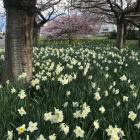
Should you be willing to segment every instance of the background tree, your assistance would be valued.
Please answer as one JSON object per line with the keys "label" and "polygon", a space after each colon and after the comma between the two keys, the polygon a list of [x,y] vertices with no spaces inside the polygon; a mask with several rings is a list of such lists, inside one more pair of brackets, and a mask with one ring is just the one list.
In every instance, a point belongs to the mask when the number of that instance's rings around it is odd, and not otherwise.
{"label": "background tree", "polygon": [[136,7],[135,11],[128,15],[128,17],[126,17],[127,20],[138,29],[138,47],[140,50],[140,2],[139,0],[139,5],[137,5],[137,9]]}
{"label": "background tree", "polygon": [[81,13],[77,12],[71,12],[70,15],[68,15],[62,16],[54,20],[49,23],[48,24],[42,31],[45,34],[46,38],[53,39],[68,39],[70,41],[74,38],[78,37],[76,36],[87,35],[92,34],[92,35],[99,31],[100,25],[96,20],[94,21],[89,18],[88,18]]}
{"label": "background tree", "polygon": [[135,1],[131,0],[101,0],[103,1],[97,0],[91,0],[93,1],[87,0],[71,0],[72,4],[75,8],[84,9],[94,13],[97,11],[102,14],[109,18],[106,19],[111,19],[111,22],[114,22],[117,26],[117,35],[116,44],[117,48],[121,49],[124,45],[124,41],[125,41],[124,37],[126,32],[127,23],[131,21],[128,20],[130,14],[136,11],[136,9],[139,9],[140,2],[139,0]]}
{"label": "background tree", "polygon": [[[48,22],[52,20],[53,20],[59,16],[63,15],[64,13],[65,15],[65,2],[64,4],[63,0],[38,0],[37,5],[37,11],[36,15],[37,14],[34,26],[34,46],[37,46],[38,44],[38,40],[40,33],[40,31],[41,27],[42,27]],[[60,8],[61,5],[61,10]]]}

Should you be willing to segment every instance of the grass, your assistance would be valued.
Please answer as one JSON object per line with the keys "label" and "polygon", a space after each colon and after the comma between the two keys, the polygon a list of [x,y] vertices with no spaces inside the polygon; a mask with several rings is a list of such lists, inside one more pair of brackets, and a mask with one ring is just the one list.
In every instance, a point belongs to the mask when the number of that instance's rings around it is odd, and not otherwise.
{"label": "grass", "polygon": [[[75,40],[70,44],[66,41],[42,41],[39,48],[34,48],[33,73],[33,78],[30,84],[25,87],[7,82],[4,86],[0,88],[0,136],[2,140],[7,140],[7,131],[13,131],[13,140],[20,138],[25,140],[28,134],[31,140],[35,140],[42,134],[48,140],[50,135],[55,134],[57,140],[108,140],[115,136],[119,139],[136,140],[140,137],[139,129],[138,125],[140,121],[140,56],[139,52],[132,49],[125,49],[122,51],[118,51],[114,46],[114,42],[109,40]],[[24,130],[22,134],[18,134],[17,128],[25,124],[27,129],[30,121],[38,123],[36,124],[38,129],[33,132]],[[61,129],[60,126],[64,122],[69,128],[68,135],[65,134],[65,129]],[[26,115],[21,116],[18,111],[22,106],[26,112]],[[19,95],[23,89],[24,90],[26,97],[20,100]],[[110,134],[106,132],[111,124],[113,128],[109,128],[115,133]],[[52,113],[51,120],[47,114],[44,120],[44,113]],[[82,129],[75,133],[76,126],[78,126]],[[74,116],[77,110],[76,119]],[[15,93],[12,93],[14,87]],[[117,129],[113,129],[116,125]],[[3,63],[2,58],[0,63]],[[59,109],[56,114],[56,109]],[[124,137],[122,131],[123,131],[125,135]],[[82,137],[75,137],[79,135]],[[54,114],[55,120],[53,117]]]}
{"label": "grass", "polygon": [[[137,49],[138,41],[136,40],[126,40],[125,46],[123,47],[132,48],[130,49],[134,48],[132,49]],[[107,40],[109,39],[107,37],[95,37],[93,40],[97,41],[95,40],[102,40],[100,41]],[[115,41],[117,40],[113,39],[110,39],[113,43],[114,41],[114,45],[115,45]]]}
{"label": "grass", "polygon": [[[108,39],[105,37],[96,37],[94,38],[89,40],[83,39],[75,40],[71,40],[73,41],[69,43],[69,41],[65,40],[48,40],[40,39],[40,44],[43,48],[44,47],[51,45],[55,45],[53,44],[59,45],[59,44],[63,46],[64,47],[68,45],[68,44],[71,45],[76,45],[80,44],[83,45],[87,44],[88,45],[92,44],[92,45],[96,46],[100,45],[98,46],[109,46],[107,45],[111,46],[115,46],[115,42],[117,42],[113,39]],[[124,48],[134,49],[138,49],[137,47],[138,43],[137,45],[137,40],[126,40],[126,42]]]}

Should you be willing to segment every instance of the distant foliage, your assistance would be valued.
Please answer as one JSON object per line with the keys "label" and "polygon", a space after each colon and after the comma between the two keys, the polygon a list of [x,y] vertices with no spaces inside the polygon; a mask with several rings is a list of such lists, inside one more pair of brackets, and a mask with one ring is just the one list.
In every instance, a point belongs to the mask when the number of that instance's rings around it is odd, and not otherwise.
{"label": "distant foliage", "polygon": [[[128,30],[126,35],[126,39],[129,40],[137,40],[138,38],[138,31],[134,30]],[[117,35],[117,32],[115,31],[113,31],[109,33],[108,38],[111,39],[116,39]]]}
{"label": "distant foliage", "polygon": [[48,23],[48,25],[42,29],[42,35],[49,39],[70,39],[78,37],[89,37],[87,36],[92,35],[99,31],[100,25],[95,21],[91,20],[84,16],[80,14],[75,13],[68,16],[62,16]]}
{"label": "distant foliage", "polygon": [[127,37],[127,39],[132,40],[137,40],[138,38],[138,31],[134,30],[128,30]]}

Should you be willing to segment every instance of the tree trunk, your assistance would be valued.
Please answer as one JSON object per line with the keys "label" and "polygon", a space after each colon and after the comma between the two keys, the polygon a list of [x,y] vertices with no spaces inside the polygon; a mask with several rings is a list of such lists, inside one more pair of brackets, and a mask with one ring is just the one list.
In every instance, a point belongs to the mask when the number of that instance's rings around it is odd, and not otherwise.
{"label": "tree trunk", "polygon": [[40,27],[38,27],[34,26],[34,30],[33,43],[36,48],[38,45],[39,38],[40,34]]}
{"label": "tree trunk", "polygon": [[125,25],[122,23],[118,23],[117,26],[117,35],[116,46],[118,49],[122,49],[124,45],[124,29]]}
{"label": "tree trunk", "polygon": [[32,55],[33,37],[33,33],[34,19],[34,15],[28,15],[24,10],[20,10],[15,8],[10,8],[9,10],[8,8],[6,12],[7,16],[6,34],[6,38],[5,43],[6,41],[5,50],[5,65],[4,78],[3,76],[4,81],[8,79],[9,80],[17,80],[18,76],[22,74],[24,71],[27,75],[27,76],[26,80],[29,81],[32,77]]}
{"label": "tree trunk", "polygon": [[140,50],[140,29],[139,27],[138,36],[138,47]]}
{"label": "tree trunk", "polygon": [[125,45],[127,38],[127,24],[124,24],[124,41],[123,41]]}

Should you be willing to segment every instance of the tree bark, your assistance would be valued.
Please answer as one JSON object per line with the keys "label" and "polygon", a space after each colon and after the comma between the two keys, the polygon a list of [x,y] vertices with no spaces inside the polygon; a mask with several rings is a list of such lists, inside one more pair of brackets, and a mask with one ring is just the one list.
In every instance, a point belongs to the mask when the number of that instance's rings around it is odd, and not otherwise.
{"label": "tree bark", "polygon": [[32,57],[33,35],[34,17],[34,15],[28,15],[26,11],[14,8],[10,8],[6,10],[7,17],[6,34],[6,38],[5,43],[6,41],[5,50],[5,65],[4,78],[3,76],[4,81],[7,80],[17,80],[18,76],[24,72],[28,75],[27,76],[26,80],[29,81],[32,77]]}
{"label": "tree bark", "polygon": [[124,38],[123,36],[124,42],[123,40],[124,43],[122,44],[125,44],[127,39],[127,24],[124,24]]}
{"label": "tree bark", "polygon": [[140,50],[140,29],[139,27],[138,36],[138,47]]}
{"label": "tree bark", "polygon": [[38,27],[34,26],[34,30],[33,43],[36,48],[38,45],[39,38],[40,34],[40,27]]}
{"label": "tree bark", "polygon": [[124,29],[125,25],[122,23],[118,23],[117,26],[117,35],[116,46],[118,49],[122,49],[124,45]]}

